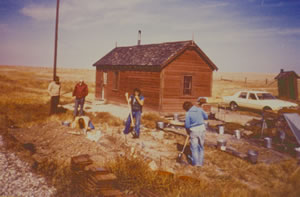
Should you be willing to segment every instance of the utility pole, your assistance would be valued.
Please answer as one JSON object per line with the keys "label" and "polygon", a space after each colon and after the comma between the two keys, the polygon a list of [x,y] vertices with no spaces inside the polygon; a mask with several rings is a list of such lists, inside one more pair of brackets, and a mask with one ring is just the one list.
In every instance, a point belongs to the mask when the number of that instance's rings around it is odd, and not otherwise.
{"label": "utility pole", "polygon": [[54,58],[53,73],[53,79],[54,81],[56,76],[56,72],[57,56],[57,48],[58,34],[58,30],[59,14],[59,8],[60,0],[57,0],[56,13],[56,18],[55,33],[54,54]]}

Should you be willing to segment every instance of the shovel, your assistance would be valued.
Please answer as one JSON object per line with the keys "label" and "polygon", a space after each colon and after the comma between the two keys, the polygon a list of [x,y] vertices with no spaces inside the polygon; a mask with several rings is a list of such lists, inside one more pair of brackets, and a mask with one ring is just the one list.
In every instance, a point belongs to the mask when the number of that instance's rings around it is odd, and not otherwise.
{"label": "shovel", "polygon": [[177,159],[175,160],[179,163],[182,163],[183,162],[182,159],[183,154],[189,139],[189,135],[187,135],[185,142],[185,143],[182,150],[178,155]]}

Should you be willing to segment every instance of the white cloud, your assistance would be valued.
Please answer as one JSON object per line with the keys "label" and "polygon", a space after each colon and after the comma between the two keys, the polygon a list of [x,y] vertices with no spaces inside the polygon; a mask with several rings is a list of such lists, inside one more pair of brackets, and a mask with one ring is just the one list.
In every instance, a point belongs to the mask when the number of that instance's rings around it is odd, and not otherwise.
{"label": "white cloud", "polygon": [[37,21],[45,21],[54,20],[55,18],[55,8],[50,6],[43,5],[37,4],[31,4],[27,6],[23,8],[22,8],[20,12],[24,15],[32,18]]}

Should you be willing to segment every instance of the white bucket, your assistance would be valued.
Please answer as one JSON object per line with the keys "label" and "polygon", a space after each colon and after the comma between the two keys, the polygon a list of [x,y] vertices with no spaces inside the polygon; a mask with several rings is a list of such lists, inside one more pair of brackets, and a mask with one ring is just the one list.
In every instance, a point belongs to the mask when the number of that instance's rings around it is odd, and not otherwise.
{"label": "white bucket", "polygon": [[217,146],[220,150],[225,151],[226,150],[226,146],[227,142],[225,139],[218,139],[217,142]]}
{"label": "white bucket", "polygon": [[157,128],[163,130],[164,128],[164,122],[157,122]]}
{"label": "white bucket", "polygon": [[238,139],[242,138],[241,137],[240,130],[235,130],[235,137]]}
{"label": "white bucket", "polygon": [[249,161],[253,164],[256,164],[258,159],[258,152],[254,150],[249,150],[248,153],[248,157]]}
{"label": "white bucket", "polygon": [[174,121],[178,121],[178,119],[179,115],[176,113],[175,112],[173,119],[174,117]]}
{"label": "white bucket", "polygon": [[268,137],[264,138],[265,143],[265,147],[268,148],[272,148],[272,138]]}
{"label": "white bucket", "polygon": [[225,126],[221,125],[219,127],[219,134],[222,135],[224,134],[224,127]]}
{"label": "white bucket", "polygon": [[296,153],[296,157],[300,162],[300,147],[296,147],[298,148],[295,148]]}

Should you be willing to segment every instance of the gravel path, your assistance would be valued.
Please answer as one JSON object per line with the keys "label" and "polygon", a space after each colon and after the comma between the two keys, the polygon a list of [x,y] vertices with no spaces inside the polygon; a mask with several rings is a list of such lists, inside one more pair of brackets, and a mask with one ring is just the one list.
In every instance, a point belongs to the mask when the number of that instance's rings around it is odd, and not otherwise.
{"label": "gravel path", "polygon": [[30,197],[41,196],[46,197],[55,195],[56,189],[48,186],[45,179],[41,176],[35,174],[31,172],[30,166],[26,163],[22,161],[13,153],[9,152],[5,150],[4,144],[1,134],[0,137],[0,196],[15,196]]}

